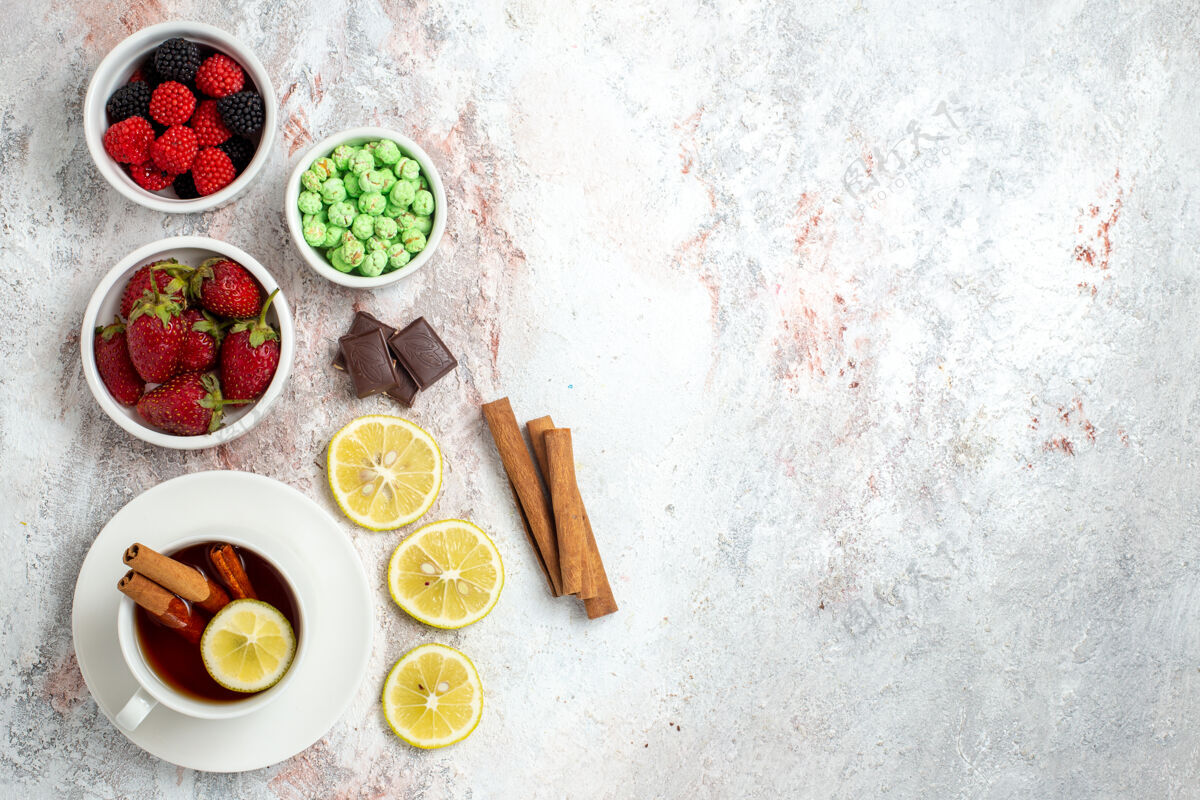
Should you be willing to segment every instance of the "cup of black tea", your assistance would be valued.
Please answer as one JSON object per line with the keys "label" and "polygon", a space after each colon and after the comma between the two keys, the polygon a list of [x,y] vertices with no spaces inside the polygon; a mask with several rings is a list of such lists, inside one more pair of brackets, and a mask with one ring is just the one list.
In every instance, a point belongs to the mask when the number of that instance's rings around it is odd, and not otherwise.
{"label": "cup of black tea", "polygon": [[[127,730],[135,729],[159,703],[186,716],[204,719],[224,719],[250,714],[279,697],[301,665],[305,651],[304,611],[302,597],[307,571],[297,554],[282,551],[273,559],[246,541],[223,534],[219,538],[195,536],[179,540],[159,553],[140,544],[131,546],[124,559],[133,568],[119,584],[126,596],[118,607],[117,633],[122,654],[139,687],[116,716],[117,725]],[[290,624],[296,640],[295,654],[282,677],[271,687],[257,692],[235,691],[216,682],[205,665],[199,642],[207,622],[222,603],[237,599],[239,587],[224,596],[231,566],[251,588],[251,596],[276,608]],[[222,598],[215,602],[189,600],[163,590],[155,579],[170,585],[169,574],[172,570],[197,582],[191,570],[197,570]],[[154,597],[170,600],[171,612],[155,613]],[[133,570],[149,573],[151,579]]]}

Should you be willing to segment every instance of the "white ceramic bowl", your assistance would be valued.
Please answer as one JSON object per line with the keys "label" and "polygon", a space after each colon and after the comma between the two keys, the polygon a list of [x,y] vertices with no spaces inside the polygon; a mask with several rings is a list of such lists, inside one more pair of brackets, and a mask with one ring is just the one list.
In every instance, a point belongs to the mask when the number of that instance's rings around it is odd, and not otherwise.
{"label": "white ceramic bowl", "polygon": [[222,427],[212,433],[196,436],[173,435],[151,426],[140,417],[134,407],[123,406],[112,397],[99,375],[95,362],[93,346],[96,326],[111,323],[119,311],[121,298],[128,279],[139,266],[169,257],[189,266],[196,266],[210,257],[226,257],[244,266],[257,280],[267,294],[279,287],[274,278],[258,261],[237,247],[206,237],[182,236],[157,241],[135,250],[113,267],[96,288],[84,313],[80,337],[82,367],[90,390],[103,410],[114,422],[133,436],[155,445],[175,449],[202,449],[226,443],[244,434],[260,422],[280,396],[292,369],[295,353],[295,329],[287,300],[282,292],[275,297],[266,317],[280,332],[280,360],[274,377],[263,395],[254,403],[238,406],[226,406]]}
{"label": "white ceramic bowl", "polygon": [[[87,145],[97,169],[114,188],[128,199],[154,210],[172,213],[190,213],[208,210],[225,204],[249,184],[269,159],[277,124],[277,104],[273,88],[265,69],[253,52],[227,33],[210,25],[189,21],[171,21],[147,27],[131,35],[111,50],[98,66],[89,84],[84,103],[84,131]],[[134,69],[163,42],[173,37],[180,37],[211,47],[232,57],[240,64],[263,99],[265,115],[263,129],[259,132],[255,155],[245,170],[227,187],[210,195],[190,200],[179,200],[169,188],[160,193],[152,193],[138,186],[119,164],[105,152],[102,138],[109,125],[105,106],[112,93],[127,81]]]}
{"label": "white ceramic bowl", "polygon": [[[394,283],[414,273],[430,261],[442,238],[446,222],[446,196],[440,176],[429,155],[411,139],[394,130],[372,127],[360,127],[344,131],[319,142],[307,151],[296,165],[288,181],[284,197],[285,213],[292,240],[301,256],[315,272],[331,281],[348,287],[374,289]],[[303,236],[301,215],[296,203],[300,192],[300,177],[316,158],[330,154],[340,144],[360,145],[378,139],[391,139],[398,144],[403,155],[417,161],[430,186],[435,204],[433,227],[427,239],[427,246],[404,267],[376,277],[367,277],[340,272],[332,267],[321,252],[307,243]]]}

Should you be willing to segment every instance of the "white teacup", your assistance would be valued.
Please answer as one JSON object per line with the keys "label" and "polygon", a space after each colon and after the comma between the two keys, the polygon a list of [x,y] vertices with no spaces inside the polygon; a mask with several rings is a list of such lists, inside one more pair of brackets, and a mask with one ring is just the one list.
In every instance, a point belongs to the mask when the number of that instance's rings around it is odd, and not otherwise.
{"label": "white teacup", "polygon": [[310,584],[308,572],[298,554],[285,548],[267,555],[261,548],[225,534],[192,536],[175,542],[162,551],[168,556],[190,545],[208,541],[221,541],[257,553],[275,567],[291,590],[297,617],[297,649],[291,665],[278,683],[268,689],[239,700],[221,702],[204,700],[183,693],[166,682],[149,663],[142,649],[135,627],[135,603],[128,597],[122,597],[117,614],[117,631],[121,654],[140,687],[115,716],[116,724],[126,730],[134,730],[159,703],[181,714],[200,719],[227,719],[253,713],[278,697],[298,670],[306,651],[304,595],[304,586]]}

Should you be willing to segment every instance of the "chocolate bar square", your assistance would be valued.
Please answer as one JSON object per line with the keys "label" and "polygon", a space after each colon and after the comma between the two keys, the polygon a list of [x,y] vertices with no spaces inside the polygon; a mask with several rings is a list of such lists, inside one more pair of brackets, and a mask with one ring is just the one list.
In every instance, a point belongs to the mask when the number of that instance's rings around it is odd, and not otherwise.
{"label": "chocolate bar square", "polygon": [[384,391],[387,395],[406,406],[411,407],[419,390],[418,386],[406,370],[398,364],[395,370],[397,381],[395,385]]}
{"label": "chocolate bar square", "polygon": [[420,389],[424,390],[451,371],[457,366],[457,360],[423,316],[419,318],[389,338],[388,342],[403,367],[412,377]]}
{"label": "chocolate bar square", "polygon": [[399,377],[382,330],[373,329],[365,333],[346,335],[339,339],[340,352],[343,357],[345,367],[353,382],[357,396],[363,398],[389,389],[397,385]]}
{"label": "chocolate bar square", "polygon": [[[346,335],[358,335],[377,329],[381,330],[386,340],[396,332],[394,328],[379,320],[369,313],[364,311],[356,311],[350,327]],[[340,370],[345,370],[344,358],[339,347],[338,351],[331,365]]]}

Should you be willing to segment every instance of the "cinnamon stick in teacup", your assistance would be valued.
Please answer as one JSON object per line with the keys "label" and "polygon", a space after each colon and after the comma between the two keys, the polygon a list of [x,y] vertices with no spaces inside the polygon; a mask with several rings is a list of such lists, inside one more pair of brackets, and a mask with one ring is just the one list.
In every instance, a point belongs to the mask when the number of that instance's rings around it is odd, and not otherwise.
{"label": "cinnamon stick in teacup", "polygon": [[193,644],[199,643],[207,623],[201,616],[179,597],[140,573],[131,570],[118,581],[118,589],[144,609],[161,624],[177,633]]}
{"label": "cinnamon stick in teacup", "polygon": [[218,577],[234,599],[258,599],[240,558],[233,546],[227,543],[218,543],[212,545],[209,549],[208,557]]}
{"label": "cinnamon stick in teacup", "polygon": [[210,613],[215,613],[230,602],[230,597],[223,589],[195,568],[168,557],[140,543],[135,543],[125,550],[123,562],[134,571],[155,582],[170,592],[199,606]]}

